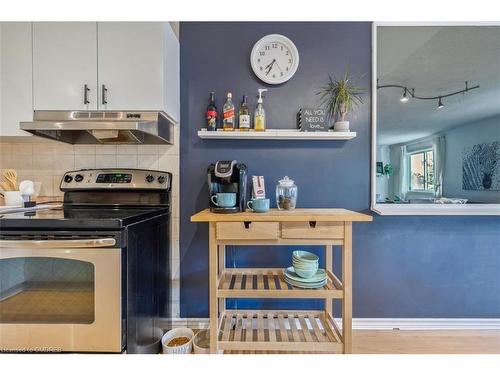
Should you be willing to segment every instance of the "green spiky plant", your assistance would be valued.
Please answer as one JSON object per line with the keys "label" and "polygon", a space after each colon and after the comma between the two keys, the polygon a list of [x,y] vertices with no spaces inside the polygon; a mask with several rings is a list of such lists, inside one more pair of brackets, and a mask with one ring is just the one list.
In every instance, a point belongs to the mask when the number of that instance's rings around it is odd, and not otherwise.
{"label": "green spiky plant", "polygon": [[352,79],[347,70],[340,79],[337,79],[333,76],[329,75],[329,81],[327,85],[321,87],[321,91],[316,94],[320,96],[321,105],[326,107],[327,116],[330,121],[345,121],[348,114],[356,107],[360,104],[362,104],[362,95],[366,90],[362,88],[358,87],[351,83]]}

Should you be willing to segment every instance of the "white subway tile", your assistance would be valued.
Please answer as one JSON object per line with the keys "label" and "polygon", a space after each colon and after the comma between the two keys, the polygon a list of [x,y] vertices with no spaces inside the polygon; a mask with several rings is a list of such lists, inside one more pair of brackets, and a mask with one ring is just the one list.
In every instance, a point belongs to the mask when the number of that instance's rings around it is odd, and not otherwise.
{"label": "white subway tile", "polygon": [[138,168],[157,170],[159,169],[159,167],[158,157],[156,154],[152,155],[143,154],[139,154],[138,157]]}
{"label": "white subway tile", "polygon": [[173,174],[178,174],[179,172],[179,156],[177,155],[161,155],[159,159],[159,168],[160,170],[169,172]]}
{"label": "white subway tile", "polygon": [[94,145],[74,145],[74,151],[75,155],[95,155],[96,151],[96,146]]}
{"label": "white subway tile", "polygon": [[75,169],[95,168],[95,164],[96,156],[93,154],[75,154]]}
{"label": "white subway tile", "polygon": [[11,144],[10,152],[13,154],[20,155],[32,155],[34,146],[33,144],[25,143],[14,143],[16,144]]}
{"label": "white subway tile", "polygon": [[137,168],[137,154],[128,154],[124,155],[117,155],[117,167],[120,168]]}
{"label": "white subway tile", "polygon": [[96,168],[116,168],[117,164],[117,158],[115,154],[111,154],[109,155],[96,155],[95,158],[95,162]]}
{"label": "white subway tile", "polygon": [[175,144],[173,145],[159,145],[158,148],[158,153],[160,156],[165,155],[178,155],[179,153],[179,146]]}
{"label": "white subway tile", "polygon": [[136,154],[138,153],[138,149],[137,145],[118,145],[117,148],[117,154],[120,155],[127,155]]}
{"label": "white subway tile", "polygon": [[33,176],[33,182],[39,182],[41,183],[41,187],[40,191],[39,196],[54,196],[53,183],[53,176],[51,175],[39,174]]}
{"label": "white subway tile", "polygon": [[19,169],[29,169],[33,168],[33,159],[31,154],[23,154],[11,153],[13,154],[3,155],[2,158],[2,166],[4,169],[9,168],[18,170]]}
{"label": "white subway tile", "polygon": [[96,145],[96,154],[108,154],[116,155],[117,153],[117,146],[115,145]]}
{"label": "white subway tile", "polygon": [[155,144],[151,145],[138,145],[138,154],[141,155],[158,155],[158,145],[153,145]]}
{"label": "white subway tile", "polygon": [[66,171],[74,169],[74,154],[33,154],[33,169],[40,170],[53,170]]}

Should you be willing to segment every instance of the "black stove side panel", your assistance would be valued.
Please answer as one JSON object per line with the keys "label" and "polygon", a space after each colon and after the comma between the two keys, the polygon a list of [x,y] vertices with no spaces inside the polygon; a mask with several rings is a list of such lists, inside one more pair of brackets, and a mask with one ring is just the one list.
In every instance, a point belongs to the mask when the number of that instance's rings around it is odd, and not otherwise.
{"label": "black stove side panel", "polygon": [[152,219],[131,225],[127,227],[127,239],[126,280],[127,304],[126,308],[127,322],[127,353],[158,353],[161,347],[162,328],[168,327],[171,321],[170,260],[170,229],[169,214],[164,214]]}

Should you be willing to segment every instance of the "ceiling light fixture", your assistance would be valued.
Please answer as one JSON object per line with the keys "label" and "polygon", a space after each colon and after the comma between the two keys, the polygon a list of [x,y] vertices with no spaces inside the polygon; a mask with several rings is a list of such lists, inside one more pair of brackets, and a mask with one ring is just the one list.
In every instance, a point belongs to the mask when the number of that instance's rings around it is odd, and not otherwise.
{"label": "ceiling light fixture", "polygon": [[404,92],[402,97],[401,97],[400,101],[404,103],[408,102],[409,99],[407,95],[407,88],[404,88]]}
{"label": "ceiling light fixture", "polygon": [[444,107],[442,102],[442,98],[445,98],[460,94],[464,94],[472,90],[474,90],[480,87],[479,85],[474,86],[469,88],[468,81],[465,81],[465,88],[461,90],[444,94],[437,96],[430,96],[428,97],[415,95],[415,88],[409,88],[405,86],[395,84],[383,85],[379,85],[379,81],[377,78],[377,89],[390,88],[396,88],[403,89],[403,95],[400,99],[401,102],[406,103],[410,98],[414,99],[423,100],[434,100],[439,99],[438,105],[438,109]]}

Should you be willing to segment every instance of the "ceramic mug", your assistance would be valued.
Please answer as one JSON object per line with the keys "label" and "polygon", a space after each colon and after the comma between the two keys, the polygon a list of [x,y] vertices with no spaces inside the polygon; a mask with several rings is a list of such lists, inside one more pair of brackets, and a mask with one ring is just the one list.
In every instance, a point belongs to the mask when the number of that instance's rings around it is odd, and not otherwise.
{"label": "ceramic mug", "polygon": [[227,208],[234,207],[236,204],[236,193],[218,193],[215,195],[211,196],[211,200],[213,204],[219,207]]}
{"label": "ceramic mug", "polygon": [[4,191],[3,193],[4,197],[4,201],[6,206],[22,206],[24,202],[23,198],[20,192],[21,191]]}
{"label": "ceramic mug", "polygon": [[254,199],[247,202],[247,207],[253,211],[259,213],[264,213],[269,211],[270,205],[270,199]]}

